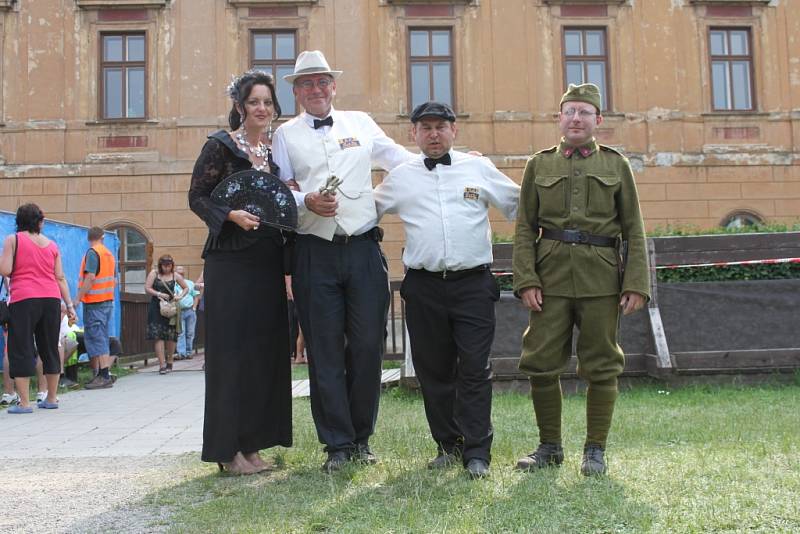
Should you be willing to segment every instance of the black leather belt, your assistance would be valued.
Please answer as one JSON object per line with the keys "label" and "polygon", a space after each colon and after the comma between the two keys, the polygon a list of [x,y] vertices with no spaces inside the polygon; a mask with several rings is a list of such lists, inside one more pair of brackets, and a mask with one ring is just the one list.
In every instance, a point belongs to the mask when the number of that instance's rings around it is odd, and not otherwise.
{"label": "black leather belt", "polygon": [[488,270],[490,266],[486,264],[471,268],[460,270],[440,271],[436,272],[423,269],[408,269],[408,273],[415,273],[438,278],[445,280],[458,280],[468,276],[484,272]]}
{"label": "black leather belt", "polygon": [[542,238],[561,241],[567,243],[587,244],[604,247],[611,247],[615,248],[617,245],[617,239],[611,237],[595,235],[575,229],[559,230],[555,230],[542,227]]}
{"label": "black leather belt", "polygon": [[383,229],[377,226],[359,235],[343,235],[335,234],[330,241],[311,234],[300,234],[299,237],[310,237],[335,244],[340,245],[344,245],[352,242],[370,239],[381,242],[383,238]]}

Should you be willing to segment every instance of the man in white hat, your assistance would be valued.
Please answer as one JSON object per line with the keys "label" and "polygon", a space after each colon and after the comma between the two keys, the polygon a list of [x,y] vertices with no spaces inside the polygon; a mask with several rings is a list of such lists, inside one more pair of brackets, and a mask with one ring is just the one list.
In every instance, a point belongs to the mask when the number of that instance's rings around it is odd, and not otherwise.
{"label": "man in white hat", "polygon": [[[416,156],[388,137],[365,112],[335,110],[332,105],[341,71],[332,70],[321,51],[304,51],[298,56],[293,74],[283,76],[293,87],[294,95],[305,111],[278,128],[273,137],[273,157],[283,180],[295,179],[301,191],[295,193],[300,215],[293,261],[293,292],[300,322],[308,348],[312,413],[319,439],[328,455],[322,469],[327,472],[339,471],[349,460],[373,464],[376,460],[368,445],[377,417],[389,298],[387,265],[379,244],[383,233],[377,226],[377,214],[372,190],[371,169],[373,164],[389,170]],[[341,185],[325,187],[333,177],[341,180]]]}

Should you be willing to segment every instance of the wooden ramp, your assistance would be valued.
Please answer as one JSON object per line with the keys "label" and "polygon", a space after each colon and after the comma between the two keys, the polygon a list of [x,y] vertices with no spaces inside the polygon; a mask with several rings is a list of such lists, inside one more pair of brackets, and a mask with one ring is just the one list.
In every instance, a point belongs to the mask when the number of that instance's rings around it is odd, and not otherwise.
{"label": "wooden ramp", "polygon": [[[309,388],[309,380],[294,380],[292,383],[292,398],[308,397],[310,393]],[[381,384],[390,384],[399,382],[401,375],[401,369],[391,369],[382,371]]]}

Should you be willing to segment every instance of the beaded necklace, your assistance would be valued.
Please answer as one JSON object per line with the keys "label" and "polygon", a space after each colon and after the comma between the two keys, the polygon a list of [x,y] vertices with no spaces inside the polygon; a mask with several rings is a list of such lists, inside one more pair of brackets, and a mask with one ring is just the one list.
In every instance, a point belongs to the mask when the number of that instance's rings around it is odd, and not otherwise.
{"label": "beaded necklace", "polygon": [[269,149],[266,144],[261,141],[260,139],[255,147],[252,146],[247,139],[247,132],[243,125],[241,130],[235,134],[236,139],[240,145],[241,145],[245,152],[249,153],[262,160],[260,164],[253,163],[253,168],[258,171],[262,171],[263,169],[268,167],[268,159]]}

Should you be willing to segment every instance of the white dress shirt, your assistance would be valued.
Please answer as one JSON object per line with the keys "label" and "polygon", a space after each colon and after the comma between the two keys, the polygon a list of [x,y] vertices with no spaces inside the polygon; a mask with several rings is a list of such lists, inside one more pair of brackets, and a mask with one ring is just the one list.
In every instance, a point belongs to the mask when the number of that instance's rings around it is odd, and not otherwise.
{"label": "white dress shirt", "polygon": [[[388,171],[417,156],[389,138],[368,114],[357,111],[338,111],[332,109],[333,126],[313,127],[314,117],[304,112],[276,129],[272,142],[273,161],[280,167],[280,178],[284,180],[295,179],[300,188],[300,192],[295,192],[295,199],[298,205],[300,218],[298,230],[299,234],[313,234],[331,241],[334,234],[358,235],[377,225],[377,215],[373,198],[371,170],[373,162]],[[308,210],[305,205],[305,195],[310,192],[318,191],[333,174],[343,180],[337,195],[338,207],[335,217],[322,217]]]}
{"label": "white dress shirt", "polygon": [[408,268],[423,269],[434,272],[469,269],[492,262],[491,230],[488,217],[489,204],[498,208],[510,222],[516,217],[520,187],[496,168],[487,158],[473,156],[450,150],[452,165],[439,165],[428,171],[423,162],[425,156],[421,154],[413,160],[394,169],[376,189],[374,195],[379,217],[386,213],[397,213],[405,226],[406,246],[402,260]]}

